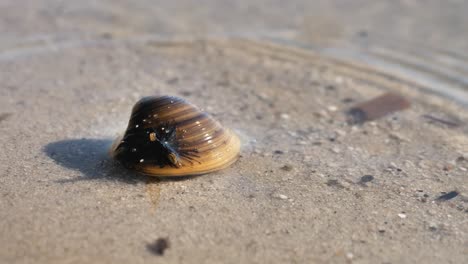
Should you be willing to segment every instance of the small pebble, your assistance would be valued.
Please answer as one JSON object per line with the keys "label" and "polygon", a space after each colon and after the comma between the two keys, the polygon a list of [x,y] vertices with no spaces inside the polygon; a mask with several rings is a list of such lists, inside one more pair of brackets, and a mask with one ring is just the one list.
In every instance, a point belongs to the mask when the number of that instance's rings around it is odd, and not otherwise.
{"label": "small pebble", "polygon": [[443,166],[443,170],[445,171],[449,171],[453,170],[454,166],[451,164],[447,164]]}
{"label": "small pebble", "polygon": [[371,175],[365,175],[361,177],[360,182],[363,183],[369,182],[373,180],[375,178]]}
{"label": "small pebble", "polygon": [[464,162],[462,161],[467,161],[468,159],[463,156],[459,156],[458,158],[457,156],[456,162],[459,163]]}
{"label": "small pebble", "polygon": [[283,113],[279,116],[283,119],[288,119],[291,117],[288,115],[289,114]]}
{"label": "small pebble", "polygon": [[335,90],[335,86],[333,85],[326,85],[325,87],[326,89],[331,91],[334,90]]}
{"label": "small pebble", "polygon": [[330,105],[330,107],[329,105],[327,109],[331,112],[335,112],[339,109],[335,106],[333,105]]}
{"label": "small pebble", "polygon": [[277,194],[279,195],[274,196],[282,200],[287,200],[288,198],[286,195],[282,194]]}
{"label": "small pebble", "polygon": [[405,214],[401,213],[397,215],[402,219],[404,219],[408,216]]}
{"label": "small pebble", "polygon": [[167,249],[171,246],[170,245],[168,238],[159,238],[154,242],[150,244],[147,245],[147,249],[152,253],[156,255],[162,256],[166,250]]}
{"label": "small pebble", "polygon": [[337,153],[337,154],[341,152],[341,151],[338,147],[334,147],[333,149],[332,147],[332,152]]}

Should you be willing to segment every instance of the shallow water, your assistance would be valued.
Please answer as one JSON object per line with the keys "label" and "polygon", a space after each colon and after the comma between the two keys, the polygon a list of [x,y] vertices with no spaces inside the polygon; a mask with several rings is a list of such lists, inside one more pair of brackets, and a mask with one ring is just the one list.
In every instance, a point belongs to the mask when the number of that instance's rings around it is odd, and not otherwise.
{"label": "shallow water", "polygon": [[[237,1],[208,1],[203,5],[187,2],[150,4],[144,1],[90,2],[34,1],[25,6],[7,2],[0,4],[0,26],[10,33],[0,37],[0,141],[4,151],[0,152],[0,217],[4,226],[0,233],[0,261],[23,262],[151,263],[159,260],[170,263],[291,263],[361,262],[365,263],[466,262],[467,226],[467,185],[468,114],[466,110],[466,56],[463,52],[464,13],[454,23],[453,10],[463,10],[454,1],[440,7],[439,1],[427,2],[424,10],[407,2],[376,3],[372,1],[297,1],[295,5],[284,2],[250,1],[248,7]],[[125,129],[132,105],[143,95],[168,94],[180,96],[203,108],[223,124],[238,133],[243,143],[241,158],[228,169],[199,177],[167,180],[150,178],[122,168],[107,156],[111,141]],[[358,126],[348,124],[344,113],[352,106],[390,91],[399,93],[412,103],[410,108]],[[162,238],[171,243],[163,256],[156,256],[149,248]]]}

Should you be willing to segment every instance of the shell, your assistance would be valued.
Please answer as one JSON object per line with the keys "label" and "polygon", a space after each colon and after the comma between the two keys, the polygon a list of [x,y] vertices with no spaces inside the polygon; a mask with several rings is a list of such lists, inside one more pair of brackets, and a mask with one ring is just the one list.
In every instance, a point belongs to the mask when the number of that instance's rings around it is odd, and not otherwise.
{"label": "shell", "polygon": [[111,156],[127,167],[152,176],[183,176],[204,174],[226,168],[237,160],[240,150],[240,139],[230,130],[225,128],[218,122],[195,106],[178,97],[167,96],[153,97],[144,98],[137,102],[133,108],[127,129],[123,137],[116,140],[111,150]]}

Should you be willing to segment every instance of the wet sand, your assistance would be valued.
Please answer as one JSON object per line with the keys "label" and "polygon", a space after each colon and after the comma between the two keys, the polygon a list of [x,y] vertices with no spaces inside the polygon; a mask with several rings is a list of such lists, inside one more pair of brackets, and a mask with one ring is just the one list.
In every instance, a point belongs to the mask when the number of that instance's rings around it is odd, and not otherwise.
{"label": "wet sand", "polygon": [[[0,142],[4,150],[0,154],[0,214],[2,226],[0,233],[0,261],[10,263],[140,263],[153,262],[176,263],[415,263],[462,263],[467,261],[468,227],[466,220],[468,209],[468,112],[463,104],[449,99],[413,80],[380,71],[371,66],[339,60],[320,53],[324,44],[337,36],[323,36],[316,41],[313,32],[307,40],[299,33],[292,39],[284,36],[284,43],[273,37],[262,37],[262,23],[252,25],[252,36],[229,36],[230,29],[245,29],[252,13],[246,11],[244,23],[240,6],[233,4],[231,19],[218,25],[200,21],[217,21],[213,11],[225,10],[227,2],[196,9],[191,16],[164,16],[166,9],[182,15],[191,4],[152,6],[122,3],[111,5],[69,4],[30,2],[24,20],[15,20],[19,4],[6,2],[1,10],[2,26],[10,33],[0,39]],[[132,106],[142,95],[178,95],[201,107],[239,135],[243,145],[240,159],[227,170],[197,177],[176,179],[156,179],[127,170],[109,159],[108,151],[113,139],[125,129]],[[348,125],[345,113],[350,107],[390,91],[402,95],[411,102],[410,108],[361,125]],[[281,5],[254,12],[263,14],[266,28],[289,25],[274,15]],[[138,12],[155,15],[159,20],[137,16]],[[302,32],[292,18],[289,26],[293,31]],[[303,48],[293,44],[301,39],[310,46]],[[333,7],[316,6],[334,14]],[[296,14],[289,5],[284,12]],[[264,5],[261,0],[248,9]],[[337,38],[348,38],[347,33]]]}

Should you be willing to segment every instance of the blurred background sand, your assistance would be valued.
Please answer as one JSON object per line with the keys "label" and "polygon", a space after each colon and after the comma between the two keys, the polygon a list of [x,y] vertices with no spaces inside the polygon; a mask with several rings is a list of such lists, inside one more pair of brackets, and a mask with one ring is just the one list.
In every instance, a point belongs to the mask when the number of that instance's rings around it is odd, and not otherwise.
{"label": "blurred background sand", "polygon": [[[466,37],[468,3],[461,1],[160,1],[1,1],[0,8],[0,144],[4,148],[0,154],[0,263],[147,263],[327,263],[462,263],[468,261],[468,179],[468,94],[468,44]],[[132,105],[143,95],[169,94],[183,97],[199,106],[239,134],[243,142],[242,156],[236,164],[222,172],[181,180],[160,180],[130,172],[108,159],[107,152],[112,140],[125,129]],[[400,93],[412,102],[411,108],[359,126],[347,125],[344,112],[357,103],[388,91]],[[168,248],[161,253],[158,239],[166,239]],[[438,199],[450,192],[458,194],[450,199]]]}

